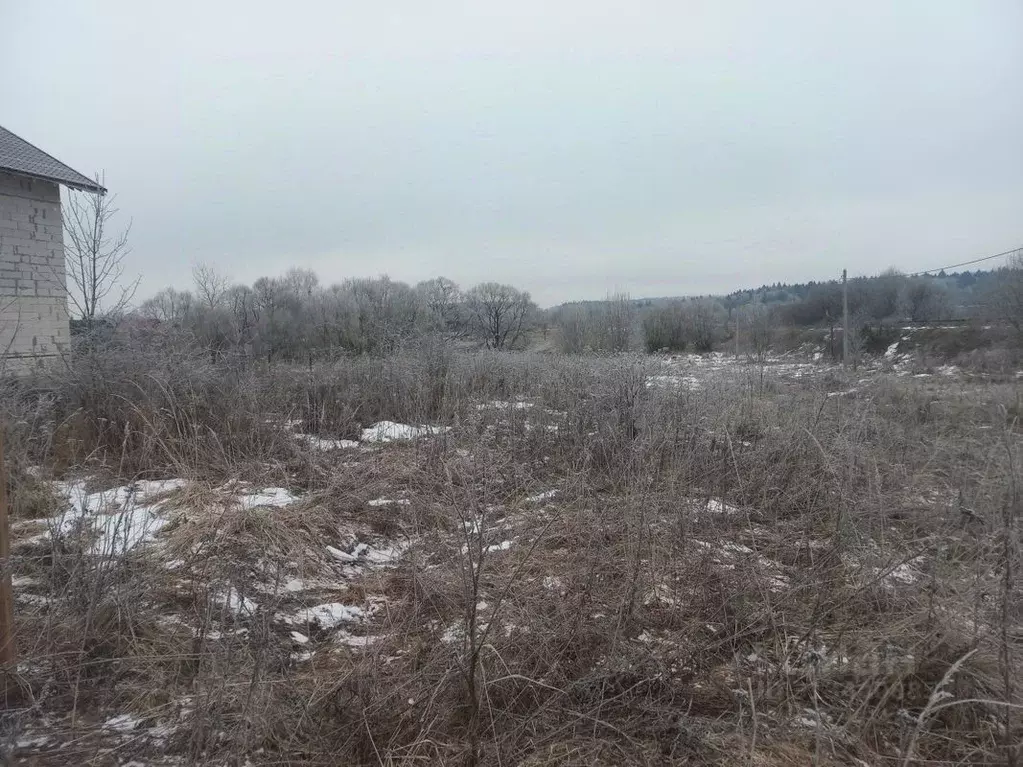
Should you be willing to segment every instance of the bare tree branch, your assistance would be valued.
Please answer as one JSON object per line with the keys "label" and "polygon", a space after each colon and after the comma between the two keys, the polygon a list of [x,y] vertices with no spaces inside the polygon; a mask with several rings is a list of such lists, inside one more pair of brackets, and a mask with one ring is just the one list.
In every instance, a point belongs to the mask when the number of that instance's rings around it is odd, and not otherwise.
{"label": "bare tree branch", "polygon": [[230,285],[229,278],[219,273],[206,263],[199,263],[193,266],[192,273],[198,299],[208,308],[213,309],[218,307],[224,299]]}
{"label": "bare tree branch", "polygon": [[465,295],[473,329],[478,337],[489,348],[499,349],[514,345],[524,330],[526,321],[534,309],[529,293],[518,290],[511,286],[488,282],[476,286]]}
{"label": "bare tree branch", "polygon": [[[88,192],[70,192],[63,216],[68,299],[75,313],[91,327],[97,315],[103,312],[115,313],[123,311],[133,299],[140,278],[126,283],[122,281],[124,273],[124,261],[131,251],[128,242],[132,221],[119,233],[111,235],[109,231],[111,221],[118,211],[113,205],[115,198]],[[99,185],[103,184],[103,177],[97,173],[96,180]]]}

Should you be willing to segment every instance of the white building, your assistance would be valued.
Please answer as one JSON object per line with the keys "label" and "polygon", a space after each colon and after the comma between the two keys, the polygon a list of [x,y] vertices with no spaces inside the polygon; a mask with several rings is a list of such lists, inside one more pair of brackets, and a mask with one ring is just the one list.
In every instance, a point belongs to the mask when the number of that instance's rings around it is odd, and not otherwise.
{"label": "white building", "polygon": [[0,374],[29,372],[57,359],[69,339],[69,330],[60,190],[60,186],[102,194],[106,191],[93,181],[0,126]]}

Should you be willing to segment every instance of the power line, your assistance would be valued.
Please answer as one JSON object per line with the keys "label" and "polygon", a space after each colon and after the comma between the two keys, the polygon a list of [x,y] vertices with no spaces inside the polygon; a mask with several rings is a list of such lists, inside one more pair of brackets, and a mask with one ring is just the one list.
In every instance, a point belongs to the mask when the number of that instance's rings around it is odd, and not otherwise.
{"label": "power line", "polygon": [[[1023,246],[1015,248],[998,253],[955,264],[929,269],[907,274],[899,274],[900,277],[914,277],[941,271],[948,270],[1001,258],[1019,253],[1023,258]],[[771,288],[767,285],[761,285],[760,287],[736,290],[724,297],[736,296],[735,295],[749,292],[755,295],[759,292]],[[852,279],[863,279],[867,275],[862,275]],[[805,283],[793,283],[797,285]],[[791,287],[786,285],[781,287]],[[833,279],[828,282],[834,282]]]}
{"label": "power line", "polygon": [[925,270],[906,275],[908,277],[913,277],[935,272],[952,269],[1004,257],[1023,251],[1023,247],[1018,247],[999,253],[952,265]]}

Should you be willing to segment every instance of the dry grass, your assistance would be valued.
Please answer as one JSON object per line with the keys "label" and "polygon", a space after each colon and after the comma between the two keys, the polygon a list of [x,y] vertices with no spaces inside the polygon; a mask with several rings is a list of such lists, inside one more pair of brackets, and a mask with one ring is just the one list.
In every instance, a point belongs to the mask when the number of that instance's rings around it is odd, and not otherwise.
{"label": "dry grass", "polygon": [[[45,478],[77,470],[113,486],[141,478],[185,477],[189,486],[167,495],[159,512],[168,521],[153,541],[122,555],[96,556],[86,525],[31,540],[28,522],[17,528],[14,570],[22,583],[18,605],[20,666],[7,671],[9,747],[38,764],[117,764],[133,758],[156,764],[722,764],[1015,764],[1021,706],[1017,391],[1012,384],[860,373],[860,381],[833,371],[800,379],[747,365],[704,378],[698,388],[649,385],[649,362],[641,358],[566,358],[431,351],[384,359],[357,359],[315,369],[230,369],[198,359],[97,358],[45,399],[5,398],[9,439],[20,447],[15,492],[40,500],[26,518],[54,503]],[[317,451],[293,432],[348,439],[382,418],[454,427],[436,438],[357,449]],[[241,488],[290,487],[302,497],[290,505],[242,507],[235,500]],[[358,607],[362,618],[329,627],[294,618],[324,603]]]}

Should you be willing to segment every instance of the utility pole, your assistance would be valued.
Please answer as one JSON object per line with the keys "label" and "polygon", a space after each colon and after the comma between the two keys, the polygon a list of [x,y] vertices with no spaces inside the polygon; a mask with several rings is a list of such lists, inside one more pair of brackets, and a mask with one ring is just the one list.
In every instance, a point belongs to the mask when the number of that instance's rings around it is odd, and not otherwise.
{"label": "utility pole", "polygon": [[12,665],[15,661],[12,584],[12,577],[10,561],[10,532],[6,488],[6,474],[4,468],[3,441],[3,432],[0,428],[0,668]]}
{"label": "utility pole", "polygon": [[847,270],[843,268],[842,281],[843,305],[843,367],[847,369],[849,361],[849,324],[848,301]]}

